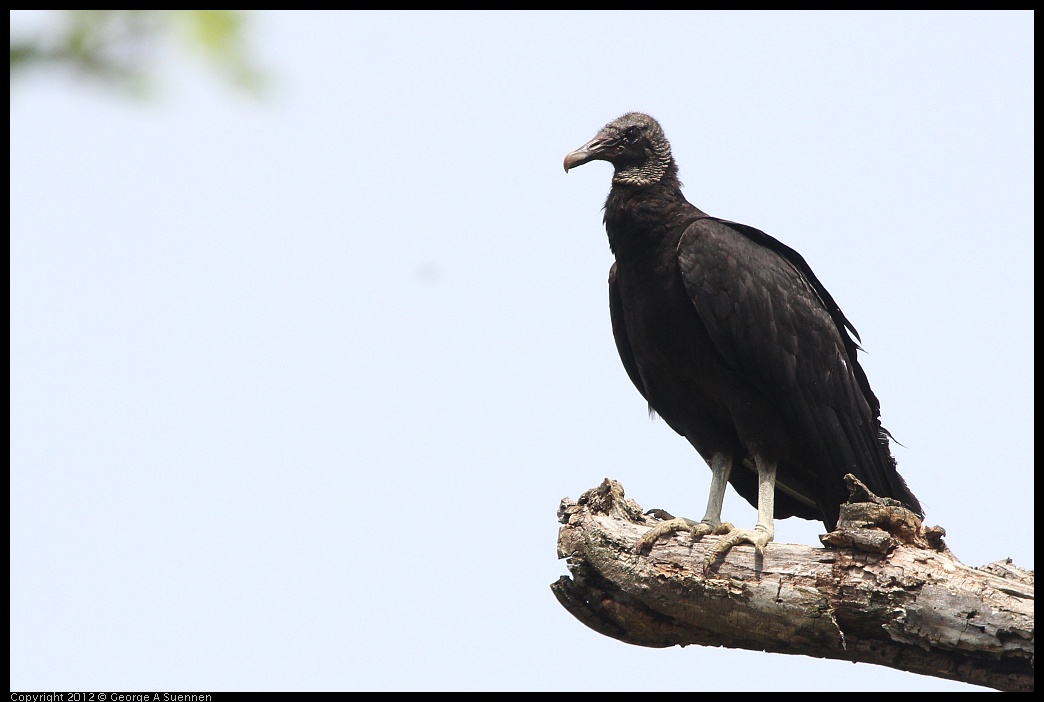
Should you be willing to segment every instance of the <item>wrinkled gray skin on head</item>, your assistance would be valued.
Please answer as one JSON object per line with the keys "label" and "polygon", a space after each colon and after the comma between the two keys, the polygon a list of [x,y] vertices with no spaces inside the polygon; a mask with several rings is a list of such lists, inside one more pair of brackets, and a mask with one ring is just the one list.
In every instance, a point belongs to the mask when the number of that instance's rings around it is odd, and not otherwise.
{"label": "wrinkled gray skin on head", "polygon": [[592,140],[566,156],[564,164],[565,171],[593,160],[603,160],[611,163],[615,169],[613,184],[646,185],[658,182],[667,171],[672,159],[670,146],[659,123],[647,114],[631,111],[606,125]]}

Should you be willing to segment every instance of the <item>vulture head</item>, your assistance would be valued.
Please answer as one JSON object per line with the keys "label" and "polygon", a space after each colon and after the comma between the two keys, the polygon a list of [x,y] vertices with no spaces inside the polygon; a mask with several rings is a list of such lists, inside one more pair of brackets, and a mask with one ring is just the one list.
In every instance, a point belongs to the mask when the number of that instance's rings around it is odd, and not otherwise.
{"label": "vulture head", "polygon": [[672,163],[671,149],[660,125],[655,119],[644,113],[630,112],[604,126],[593,139],[564,158],[565,171],[593,160],[603,160],[611,163],[615,170],[613,184],[646,185],[658,182],[668,170]]}

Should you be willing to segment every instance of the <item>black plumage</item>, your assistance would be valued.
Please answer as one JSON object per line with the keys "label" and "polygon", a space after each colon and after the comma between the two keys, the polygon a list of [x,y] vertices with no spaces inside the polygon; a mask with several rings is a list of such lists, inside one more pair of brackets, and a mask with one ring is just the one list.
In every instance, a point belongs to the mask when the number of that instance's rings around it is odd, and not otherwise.
{"label": "black plumage", "polygon": [[758,229],[709,216],[684,199],[670,145],[657,121],[642,113],[628,113],[605,126],[589,143],[565,156],[565,170],[593,160],[606,160],[614,166],[611,190],[605,204],[604,222],[615,261],[609,276],[610,317],[619,354],[629,377],[655,413],[690,442],[712,468],[712,488],[704,520],[682,524],[699,536],[719,529],[721,504],[726,481],[760,511],[754,530],[735,530],[722,549],[746,540],[761,549],[773,538],[772,519],[793,516],[822,521],[828,530],[834,527],[847,493],[842,476],[852,473],[879,496],[894,498],[921,516],[921,507],[898,473],[880,419],[880,405],[857,358],[857,332],[800,254]]}

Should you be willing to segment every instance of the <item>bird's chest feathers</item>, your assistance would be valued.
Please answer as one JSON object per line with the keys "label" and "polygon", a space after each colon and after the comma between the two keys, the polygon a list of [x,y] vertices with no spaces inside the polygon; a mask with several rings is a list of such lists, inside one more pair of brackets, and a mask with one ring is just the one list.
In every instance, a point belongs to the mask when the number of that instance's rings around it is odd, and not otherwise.
{"label": "bird's chest feathers", "polygon": [[605,222],[610,244],[617,262],[617,284],[619,288],[622,315],[635,361],[650,399],[685,392],[699,392],[711,364],[720,362],[708,356],[714,348],[685,287],[678,262],[678,244],[687,224],[697,212],[679,196],[671,198],[662,193],[657,196],[648,189],[644,191],[614,188],[607,200]]}
{"label": "bird's chest feathers", "polygon": [[[649,251],[643,256],[617,256],[617,281],[621,297],[623,318],[629,335],[631,347],[642,376],[650,390],[656,394],[654,386],[686,384],[699,375],[703,360],[699,342],[706,338],[706,333],[682,282],[675,253],[671,247]],[[677,359],[685,359],[685,363],[677,363]],[[678,377],[680,371],[686,377]]]}
{"label": "bird's chest feathers", "polygon": [[646,197],[636,197],[631,191],[617,191],[613,190],[606,204],[604,220],[611,250],[616,254],[618,259],[622,256],[630,258],[644,258],[650,255],[655,255],[658,249],[673,248],[670,241],[674,234],[671,218],[666,215],[665,209],[659,201]]}

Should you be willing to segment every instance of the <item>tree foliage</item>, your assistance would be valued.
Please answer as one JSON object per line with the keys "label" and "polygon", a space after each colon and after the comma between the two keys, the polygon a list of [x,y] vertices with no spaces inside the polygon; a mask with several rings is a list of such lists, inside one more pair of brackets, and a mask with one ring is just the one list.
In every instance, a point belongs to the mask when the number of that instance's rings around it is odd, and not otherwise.
{"label": "tree foliage", "polygon": [[249,18],[244,12],[227,10],[50,10],[46,11],[22,11],[11,18],[10,65],[12,86],[34,72],[47,70],[60,71],[112,88],[136,94],[146,93],[153,85],[159,61],[165,53],[182,52],[199,55],[221,76],[239,88],[256,92],[263,87],[263,74],[250,62],[245,46],[245,30]]}

